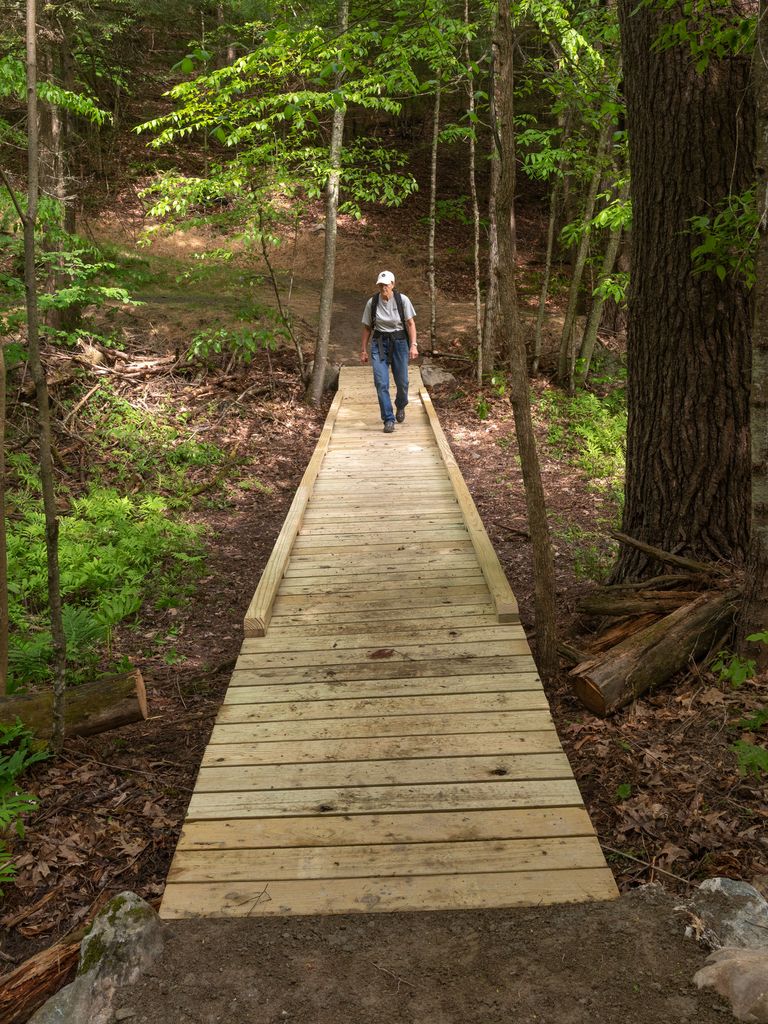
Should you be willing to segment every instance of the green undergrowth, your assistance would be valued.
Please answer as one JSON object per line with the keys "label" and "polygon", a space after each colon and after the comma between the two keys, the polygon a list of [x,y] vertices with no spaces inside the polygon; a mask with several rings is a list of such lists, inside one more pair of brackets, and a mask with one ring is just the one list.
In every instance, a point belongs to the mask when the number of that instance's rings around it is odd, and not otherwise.
{"label": "green undergrowth", "polygon": [[574,570],[578,579],[603,582],[616,558],[616,546],[609,533],[618,526],[623,508],[627,418],[625,388],[620,384],[611,381],[612,386],[602,395],[589,391],[580,391],[572,396],[553,388],[533,397],[535,415],[547,424],[547,441],[550,455],[581,470],[588,477],[587,489],[601,498],[594,529],[562,519],[553,518],[553,534],[568,545],[573,557]]}
{"label": "green undergrowth", "polygon": [[47,750],[34,748],[31,734],[18,720],[14,725],[0,724],[0,897],[5,886],[12,881],[16,873],[8,846],[7,841],[14,832],[21,839],[24,835],[23,816],[37,808],[38,804],[36,797],[20,789],[17,779],[32,765],[48,756]]}
{"label": "green undergrowth", "polygon": [[[183,604],[194,592],[195,580],[204,568],[204,549],[200,530],[186,522],[183,514],[193,501],[197,481],[207,476],[204,471],[224,462],[225,452],[194,434],[181,412],[163,409],[148,412],[104,385],[80,411],[81,429],[89,441],[87,479],[60,482],[57,497],[59,512],[59,556],[64,628],[67,642],[68,682],[74,685],[102,671],[117,671],[125,665],[113,647],[113,632],[118,623],[140,619],[142,614]],[[38,469],[29,456],[20,453],[9,457],[8,524],[9,598],[9,684],[12,691],[49,683],[51,674],[52,642],[49,619],[45,526]]]}

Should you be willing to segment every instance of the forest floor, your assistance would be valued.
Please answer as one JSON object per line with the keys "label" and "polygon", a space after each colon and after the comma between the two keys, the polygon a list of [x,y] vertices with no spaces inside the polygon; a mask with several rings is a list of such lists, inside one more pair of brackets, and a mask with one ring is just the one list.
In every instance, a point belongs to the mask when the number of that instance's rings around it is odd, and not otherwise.
{"label": "forest floor", "polygon": [[[2,958],[9,968],[65,933],[118,890],[130,889],[151,900],[160,896],[204,748],[242,640],[242,618],[318,436],[325,414],[303,406],[293,351],[260,354],[246,370],[215,370],[192,381],[163,370],[120,386],[148,409],[170,403],[184,406],[204,437],[237,456],[227,475],[202,484],[201,498],[185,517],[206,527],[207,567],[188,603],[116,631],[113,647],[142,669],[152,709],[150,720],[102,736],[69,741],[62,758],[36,765],[24,782],[41,800],[18,851],[18,877],[2,904]],[[468,913],[270,921],[175,923],[161,972],[125,1000],[142,1021],[326,1021],[345,1015],[358,1021],[624,1021],[717,1020],[720,1009],[689,984],[704,954],[682,935],[685,921],[672,922],[671,904],[661,897],[633,896],[610,906]],[[760,782],[740,775],[731,745],[740,735],[738,720],[761,705],[756,686],[734,690],[710,676],[688,675],[608,721],[598,720],[575,701],[565,670],[548,689],[553,715],[610,865],[622,890],[659,879],[679,896],[713,874],[744,878],[768,894],[766,812]],[[499,388],[483,390],[483,419],[478,413],[478,390],[464,356],[474,317],[465,230],[458,225],[439,252],[445,285],[438,298],[439,347],[457,382],[435,392],[437,410],[521,607],[523,624],[531,629],[533,584],[524,498],[509,405]],[[270,297],[262,266],[241,252],[225,268],[201,269],[191,257],[216,240],[194,233],[160,239],[144,254],[149,268],[140,296],[146,304],[125,314],[128,359],[182,351],[201,324],[228,324],[244,301]],[[428,310],[422,226],[403,239],[402,216],[391,213],[341,225],[334,321],[334,356],[349,363],[357,360],[361,310],[381,266],[392,268],[417,307],[424,348]],[[591,585],[584,572],[606,558],[605,536],[616,513],[609,497],[554,444],[543,404],[536,413],[546,491],[555,529],[558,600],[562,626],[575,625],[574,602]],[[308,225],[299,237],[294,257],[274,256],[283,285],[293,265],[292,310],[309,353],[318,293],[323,233]],[[136,207],[126,200],[118,215],[89,225],[95,235],[131,250],[141,224]],[[539,254],[522,252],[523,307],[535,292]],[[533,384],[536,396],[545,397],[552,387],[544,375]],[[554,301],[550,344],[556,333],[558,307]]]}

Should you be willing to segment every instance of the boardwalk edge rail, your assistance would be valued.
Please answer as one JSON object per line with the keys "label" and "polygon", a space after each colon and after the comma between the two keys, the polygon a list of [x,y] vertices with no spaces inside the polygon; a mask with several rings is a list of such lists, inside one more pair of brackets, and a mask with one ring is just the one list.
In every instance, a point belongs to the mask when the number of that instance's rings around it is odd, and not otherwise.
{"label": "boardwalk edge rail", "polygon": [[244,618],[244,633],[246,638],[261,637],[266,635],[276,595],[284,574],[295,539],[301,527],[305,511],[330,441],[337,416],[343,400],[341,388],[334,398],[314,452],[299,485],[279,535]]}
{"label": "boardwalk edge rail", "polygon": [[422,386],[419,390],[419,395],[428,417],[442,458],[458,501],[461,512],[495,608],[499,623],[516,623],[520,621],[518,604],[495,551],[461,472],[443,431],[427,389]]}

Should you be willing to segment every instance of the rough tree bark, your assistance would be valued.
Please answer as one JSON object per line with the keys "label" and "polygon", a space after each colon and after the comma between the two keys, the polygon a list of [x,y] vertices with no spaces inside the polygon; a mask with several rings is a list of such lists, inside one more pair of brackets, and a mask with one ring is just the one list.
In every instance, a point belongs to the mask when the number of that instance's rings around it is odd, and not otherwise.
{"label": "rough tree bark", "polygon": [[[318,335],[315,351],[313,371],[307,394],[308,401],[313,405],[318,405],[322,396],[324,385],[331,325],[335,275],[335,262],[340,173],[345,113],[345,105],[334,108],[329,156],[330,170],[326,187],[325,216],[325,237],[323,275],[320,300]],[[339,35],[342,39],[347,30],[349,5],[347,0],[338,0],[338,24]]]}
{"label": "rough tree bark", "polygon": [[8,589],[7,566],[6,521],[6,477],[5,454],[6,402],[6,368],[2,344],[0,344],[0,692],[8,693]]}
{"label": "rough tree bark", "polygon": [[529,526],[532,541],[535,584],[535,623],[540,671],[545,675],[552,675],[558,667],[555,613],[553,559],[548,527],[544,494],[531,415],[526,351],[519,318],[515,278],[516,243],[514,217],[515,169],[514,105],[513,98],[513,62],[514,40],[508,0],[499,0],[494,43],[497,86],[497,108],[500,166],[500,175],[497,204],[499,253],[498,288],[507,359],[510,369],[510,393],[525,489]]}
{"label": "rough tree bark", "polygon": [[[667,11],[630,0],[619,0],[633,207],[628,342],[628,430],[624,532],[669,551],[686,553],[704,560],[743,560],[748,545],[749,427],[748,415],[750,306],[746,288],[730,277],[721,282],[714,272],[692,273],[691,252],[697,241],[690,233],[690,217],[715,210],[727,193],[744,191],[753,181],[753,106],[748,87],[749,65],[743,58],[713,59],[702,74],[696,72],[688,49],[677,47],[659,52],[653,45],[663,24],[683,17],[681,4]],[[613,576],[614,580],[642,577],[654,568],[642,552],[623,546]]]}
{"label": "rough tree bark", "polygon": [[761,0],[753,71],[757,118],[756,149],[759,235],[754,296],[754,318],[752,338],[752,383],[750,395],[751,454],[751,528],[744,600],[738,619],[739,646],[742,653],[755,658],[762,669],[768,668],[768,644],[748,644],[746,636],[768,629],[768,62],[768,2]]}

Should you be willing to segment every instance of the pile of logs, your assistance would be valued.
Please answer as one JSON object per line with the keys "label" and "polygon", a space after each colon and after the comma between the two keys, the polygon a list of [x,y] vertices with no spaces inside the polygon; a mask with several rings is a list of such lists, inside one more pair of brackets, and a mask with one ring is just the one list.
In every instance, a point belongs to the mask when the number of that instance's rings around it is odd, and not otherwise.
{"label": "pile of logs", "polygon": [[633,701],[643,693],[661,684],[691,663],[717,650],[732,627],[738,596],[722,568],[673,555],[616,532],[615,538],[639,549],[671,567],[669,573],[639,582],[604,587],[592,592],[576,606],[582,615],[609,621],[608,625],[593,637],[586,650],[564,647],[563,652],[575,665],[571,671],[576,693],[586,707],[603,717]]}

